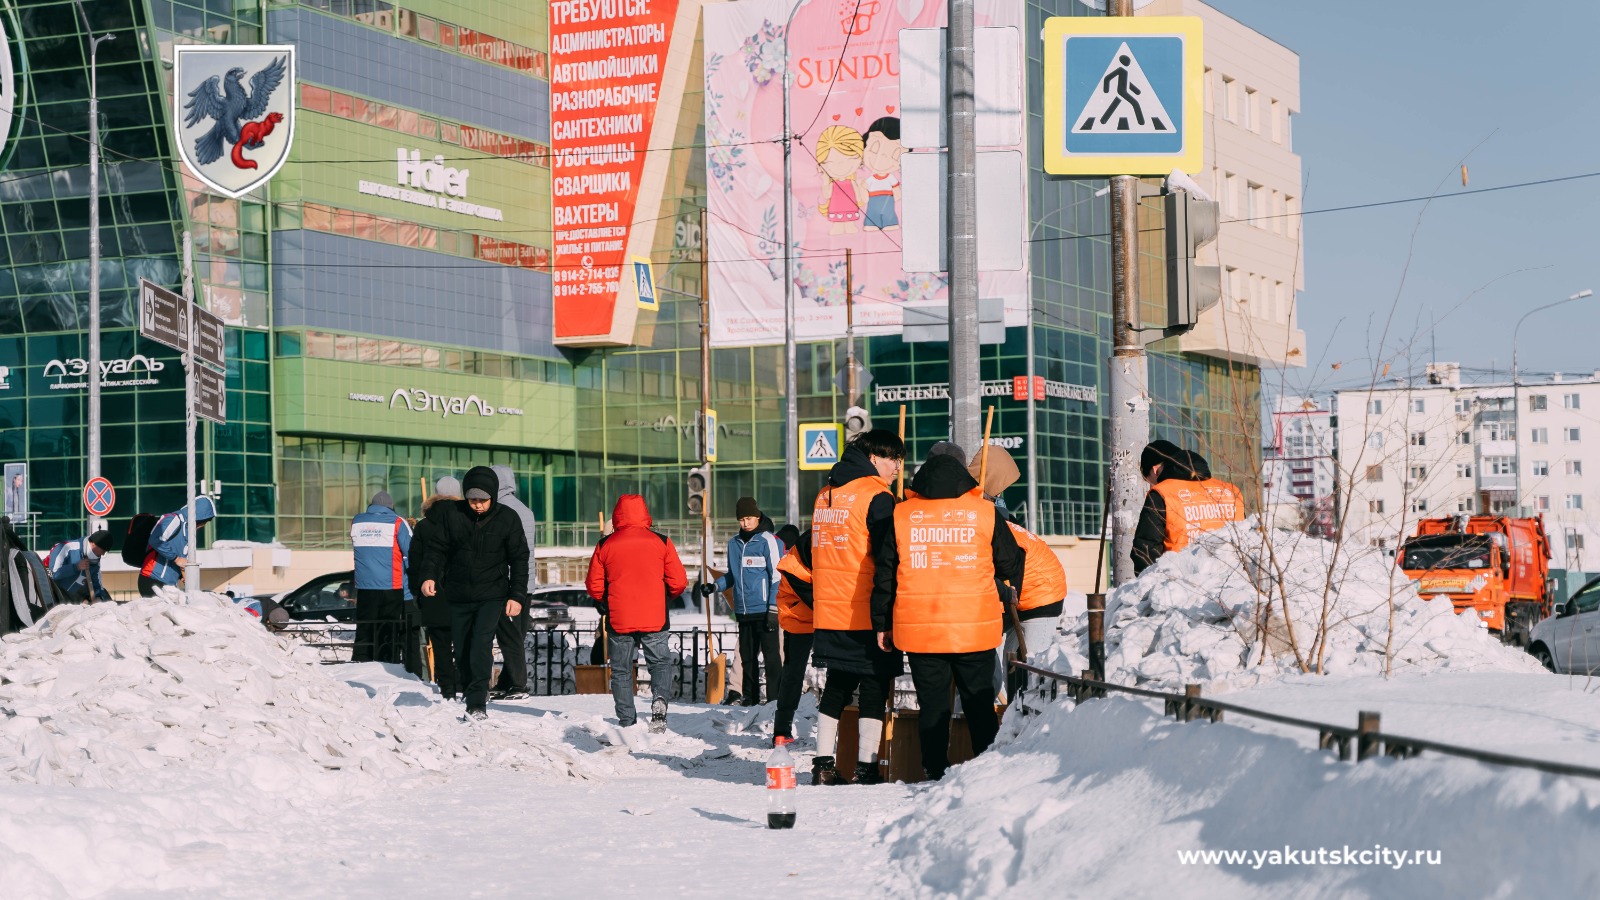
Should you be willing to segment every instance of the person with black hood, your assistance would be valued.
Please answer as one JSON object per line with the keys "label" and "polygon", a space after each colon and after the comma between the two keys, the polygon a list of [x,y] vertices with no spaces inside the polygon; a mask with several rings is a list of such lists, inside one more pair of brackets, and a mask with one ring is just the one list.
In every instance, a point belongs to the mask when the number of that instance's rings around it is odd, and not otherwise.
{"label": "person with black hood", "polygon": [[771,521],[762,514],[754,497],[740,497],[736,503],[736,518],[740,531],[730,538],[727,547],[727,572],[713,582],[702,582],[698,590],[707,602],[714,593],[732,589],[733,611],[739,627],[739,657],[741,664],[743,705],[752,706],[761,704],[761,665],[764,658],[767,677],[767,698],[774,701],[779,693],[782,670],[779,641],[777,594],[780,577],[778,566],[784,550],[770,529]]}
{"label": "person with black hood", "polygon": [[905,650],[919,702],[919,732],[923,765],[930,779],[939,780],[948,768],[951,680],[961,696],[974,755],[984,752],[997,734],[995,652],[1003,640],[1003,604],[996,581],[1003,581],[1015,588],[1022,584],[1023,556],[1003,514],[983,494],[976,480],[954,456],[935,455],[921,467],[909,486],[908,499],[895,508],[890,526],[877,551],[871,594],[872,624],[881,650]]}
{"label": "person with black hood", "polygon": [[[499,646],[503,662],[501,673],[492,697],[497,700],[513,700],[526,699],[528,695],[528,674],[526,638],[530,623],[529,612],[525,603],[520,615],[503,617],[497,625],[495,639]],[[535,519],[531,510],[516,497],[516,477],[511,467],[506,465],[491,466],[497,477],[499,486],[498,504],[516,513],[525,534],[529,557],[528,563],[529,573],[526,587],[527,595],[531,597],[537,585],[537,575],[534,561],[536,541]]]}
{"label": "person with black hood", "polygon": [[1136,574],[1141,573],[1166,552],[1181,550],[1198,534],[1218,529],[1230,522],[1244,519],[1243,495],[1236,486],[1212,477],[1209,465],[1203,456],[1159,439],[1145,446],[1140,459],[1140,473],[1150,486],[1136,528],[1130,553]]}
{"label": "person with black hood", "polygon": [[840,716],[856,689],[860,689],[857,783],[877,783],[882,780],[876,764],[887,704],[904,663],[899,652],[881,647],[874,634],[871,610],[875,558],[892,522],[896,502],[888,486],[901,469],[905,454],[903,441],[893,432],[876,428],[852,439],[833,467],[814,504],[811,555],[815,665],[828,671],[819,706],[816,756],[813,761],[812,784],[837,784],[834,753]]}
{"label": "person with black hood", "polygon": [[464,690],[468,718],[484,720],[492,668],[492,640],[501,616],[517,617],[526,605],[529,557],[526,535],[517,516],[495,500],[499,492],[499,479],[490,467],[476,465],[463,478],[465,500],[433,504],[426,517],[435,523],[425,550],[422,595],[435,596],[442,586],[451,608],[457,671]]}
{"label": "person with black hood", "polygon": [[413,531],[410,561],[407,573],[409,587],[417,602],[429,645],[432,649],[432,676],[445,700],[454,700],[460,695],[460,684],[454,658],[451,608],[442,590],[431,596],[424,595],[421,589],[422,577],[429,541],[438,524],[427,517],[428,511],[437,504],[462,500],[460,480],[452,476],[443,476],[436,480],[435,493],[425,500],[422,511],[423,515],[417,522]]}

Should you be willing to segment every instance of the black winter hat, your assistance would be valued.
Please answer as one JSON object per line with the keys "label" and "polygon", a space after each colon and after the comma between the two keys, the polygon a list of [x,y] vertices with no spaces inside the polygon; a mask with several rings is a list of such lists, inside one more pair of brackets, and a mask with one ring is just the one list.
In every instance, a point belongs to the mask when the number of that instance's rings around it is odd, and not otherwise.
{"label": "black winter hat", "polygon": [[783,544],[785,551],[793,548],[800,538],[800,533],[797,527],[791,524],[787,524],[776,531],[776,535]]}
{"label": "black winter hat", "polygon": [[113,542],[111,532],[107,530],[99,530],[90,535],[87,542],[108,552],[112,547]]}
{"label": "black winter hat", "polygon": [[499,489],[499,482],[498,475],[490,468],[486,466],[475,466],[467,472],[463,480],[464,496],[468,499],[488,499],[493,501]]}
{"label": "black winter hat", "polygon": [[740,518],[753,517],[760,518],[762,513],[755,499],[751,497],[742,497],[737,500],[736,507],[736,518]]}
{"label": "black winter hat", "polygon": [[1162,439],[1158,439],[1147,444],[1141,453],[1140,468],[1141,475],[1148,477],[1153,468],[1158,464],[1162,465],[1164,474],[1172,477],[1187,473],[1189,466],[1189,454],[1172,442]]}

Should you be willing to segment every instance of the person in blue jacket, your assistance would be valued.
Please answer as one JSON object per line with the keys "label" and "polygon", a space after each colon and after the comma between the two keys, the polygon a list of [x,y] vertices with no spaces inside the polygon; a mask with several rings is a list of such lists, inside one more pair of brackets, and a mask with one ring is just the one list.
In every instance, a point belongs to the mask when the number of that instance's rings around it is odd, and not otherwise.
{"label": "person in blue jacket", "polygon": [[111,601],[111,595],[103,588],[100,571],[100,562],[112,545],[111,532],[100,530],[84,538],[58,544],[52,551],[50,557],[50,576],[72,602],[80,603],[88,601]]}
{"label": "person in blue jacket", "polygon": [[408,624],[416,615],[406,576],[407,566],[412,540],[412,528],[395,512],[393,499],[387,491],[381,489],[372,497],[368,510],[353,517],[351,535],[354,552],[354,585],[356,593],[356,632],[352,658],[354,662],[372,661],[410,664],[415,661],[408,658],[411,642],[407,640]]}
{"label": "person in blue jacket", "polygon": [[760,704],[760,670],[757,657],[763,657],[767,676],[767,697],[774,700],[778,697],[782,673],[777,605],[778,586],[781,576],[777,567],[785,551],[777,539],[763,523],[762,514],[754,498],[744,497],[737,500],[736,511],[740,531],[729,540],[727,554],[729,571],[712,583],[703,583],[698,590],[707,598],[716,593],[732,589],[740,639],[739,654],[742,660],[742,703],[747,706]]}
{"label": "person in blue jacket", "polygon": [[[174,586],[180,580],[189,561],[187,554],[191,553],[189,531],[187,526],[188,510],[186,506],[159,518],[148,539],[145,561],[138,578],[138,587],[141,597],[153,597],[157,586]],[[201,496],[195,498],[196,533],[216,516],[215,504],[209,497]]]}

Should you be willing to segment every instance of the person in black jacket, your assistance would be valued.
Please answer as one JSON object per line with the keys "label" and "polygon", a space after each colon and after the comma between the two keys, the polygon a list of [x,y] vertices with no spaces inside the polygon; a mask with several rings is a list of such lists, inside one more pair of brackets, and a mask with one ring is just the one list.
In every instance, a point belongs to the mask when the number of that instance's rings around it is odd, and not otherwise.
{"label": "person in black jacket", "polygon": [[421,594],[423,562],[427,554],[427,545],[438,524],[426,517],[427,511],[437,504],[462,500],[460,481],[451,475],[437,479],[435,494],[426,499],[423,508],[423,516],[414,526],[408,574],[409,585],[412,595],[417,598],[422,621],[432,653],[432,676],[445,699],[455,699],[460,693],[460,684],[455,664],[450,603],[441,590],[431,597]]}
{"label": "person in black jacket", "polygon": [[[1130,553],[1136,574],[1141,573],[1166,552],[1167,534],[1165,500],[1160,492],[1151,489],[1146,496],[1136,528]],[[1167,440],[1159,439],[1149,443],[1142,451],[1140,462],[1141,477],[1152,487],[1167,479],[1202,480],[1193,477],[1189,452]]]}
{"label": "person in black jacket", "polygon": [[426,548],[421,589],[424,597],[436,596],[442,588],[451,608],[457,670],[464,689],[468,717],[484,719],[492,667],[492,640],[501,616],[518,617],[526,603],[529,554],[521,519],[496,501],[499,490],[498,476],[487,466],[477,466],[468,471],[463,481],[465,500],[433,504],[425,518],[435,523]]}

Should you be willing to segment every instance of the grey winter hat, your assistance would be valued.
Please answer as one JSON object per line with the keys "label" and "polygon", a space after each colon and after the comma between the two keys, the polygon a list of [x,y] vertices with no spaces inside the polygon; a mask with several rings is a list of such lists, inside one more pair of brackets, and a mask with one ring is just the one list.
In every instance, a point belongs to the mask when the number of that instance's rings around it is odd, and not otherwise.
{"label": "grey winter hat", "polygon": [[380,490],[371,497],[370,504],[389,508],[393,508],[394,502],[390,493],[385,490]]}
{"label": "grey winter hat", "polygon": [[945,455],[953,457],[963,466],[967,466],[967,455],[963,448],[953,442],[947,441],[938,441],[928,451],[928,459],[932,459],[934,456]]}
{"label": "grey winter hat", "polygon": [[475,487],[466,491],[465,498],[471,500],[489,500],[493,498],[485,489]]}
{"label": "grey winter hat", "polygon": [[462,493],[461,483],[456,477],[446,475],[439,478],[436,482],[436,493],[442,495],[456,497],[460,497]]}

